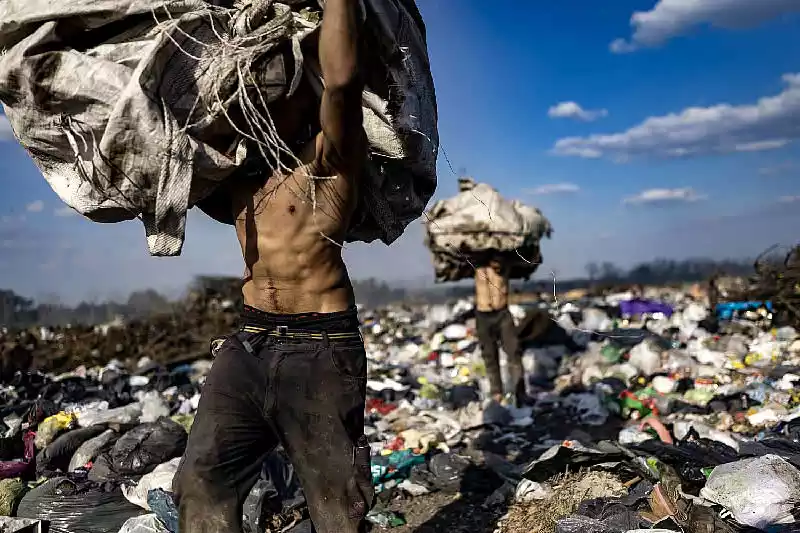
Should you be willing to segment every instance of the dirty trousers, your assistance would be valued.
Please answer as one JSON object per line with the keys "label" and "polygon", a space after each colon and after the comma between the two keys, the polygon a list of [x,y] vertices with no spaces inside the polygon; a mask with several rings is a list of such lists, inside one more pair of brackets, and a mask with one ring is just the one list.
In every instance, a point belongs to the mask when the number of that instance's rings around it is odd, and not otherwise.
{"label": "dirty trousers", "polygon": [[217,346],[212,367],[203,388],[198,411],[189,436],[187,448],[176,475],[175,496],[179,509],[180,533],[226,533],[242,531],[242,505],[261,472],[263,460],[281,443],[293,464],[303,488],[315,530],[319,533],[359,533],[365,531],[365,516],[373,502],[369,445],[364,435],[366,380],[366,356],[355,309],[339,313],[302,315],[274,315],[247,308],[243,314],[243,326]]}
{"label": "dirty trousers", "polygon": [[476,324],[477,334],[482,356],[484,360],[490,384],[490,394],[502,394],[504,390],[501,374],[498,344],[502,344],[503,349],[508,357],[508,365],[511,382],[509,387],[519,401],[525,397],[525,389],[521,350],[516,327],[510,312],[507,308],[490,312],[476,312]]}

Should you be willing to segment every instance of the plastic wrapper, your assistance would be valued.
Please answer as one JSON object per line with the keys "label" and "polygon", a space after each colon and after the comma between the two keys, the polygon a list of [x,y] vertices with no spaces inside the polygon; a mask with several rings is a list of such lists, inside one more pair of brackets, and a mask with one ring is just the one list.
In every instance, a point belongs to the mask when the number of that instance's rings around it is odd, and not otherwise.
{"label": "plastic wrapper", "polygon": [[792,512],[800,502],[800,472],[784,459],[775,455],[767,455],[757,458],[746,459],[716,467],[712,472],[705,486],[700,492],[701,496],[728,509],[738,522],[765,531],[778,524],[791,524],[796,522]]}

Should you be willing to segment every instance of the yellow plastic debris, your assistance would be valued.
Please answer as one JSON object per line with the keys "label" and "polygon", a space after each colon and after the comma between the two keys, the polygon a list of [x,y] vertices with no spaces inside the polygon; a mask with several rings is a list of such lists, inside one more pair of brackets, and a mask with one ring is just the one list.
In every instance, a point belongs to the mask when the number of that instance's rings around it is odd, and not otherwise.
{"label": "yellow plastic debris", "polygon": [[36,448],[40,450],[45,448],[62,432],[76,425],[77,421],[76,415],[72,413],[59,412],[57,414],[47,418],[39,424],[36,432],[35,443]]}

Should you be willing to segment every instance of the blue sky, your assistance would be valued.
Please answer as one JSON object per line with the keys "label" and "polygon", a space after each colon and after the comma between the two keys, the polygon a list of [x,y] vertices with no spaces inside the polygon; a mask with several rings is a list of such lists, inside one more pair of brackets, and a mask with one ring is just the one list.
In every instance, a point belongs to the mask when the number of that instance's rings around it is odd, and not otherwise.
{"label": "blue sky", "polygon": [[[800,25],[800,3],[796,0],[640,0],[539,2],[458,0],[457,7],[443,0],[417,0],[428,27],[429,48],[439,104],[441,145],[455,168],[496,186],[503,194],[539,206],[555,227],[553,239],[544,243],[544,271],[555,271],[562,277],[581,275],[588,261],[613,261],[623,266],[661,256],[749,257],[770,245],[800,240]],[[190,213],[185,250],[180,258],[150,259],[139,222],[100,226],[68,213],[24,152],[0,125],[0,235],[0,284],[36,298],[59,296],[63,301],[122,297],[135,288],[153,287],[174,293],[199,273],[241,274],[242,262],[233,231],[196,212]],[[431,260],[423,247],[421,226],[415,222],[393,246],[354,244],[345,252],[353,277],[377,276],[392,281],[423,281],[431,278]],[[456,177],[442,159],[436,199],[455,193]]]}

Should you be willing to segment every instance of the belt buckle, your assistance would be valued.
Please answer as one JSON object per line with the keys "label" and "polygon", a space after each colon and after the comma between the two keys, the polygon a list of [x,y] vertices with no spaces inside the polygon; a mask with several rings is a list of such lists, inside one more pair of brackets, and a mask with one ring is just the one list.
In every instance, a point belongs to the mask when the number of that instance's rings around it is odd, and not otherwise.
{"label": "belt buckle", "polygon": [[288,334],[288,326],[282,325],[283,326],[278,326],[276,327],[276,331],[279,336],[287,336]]}

